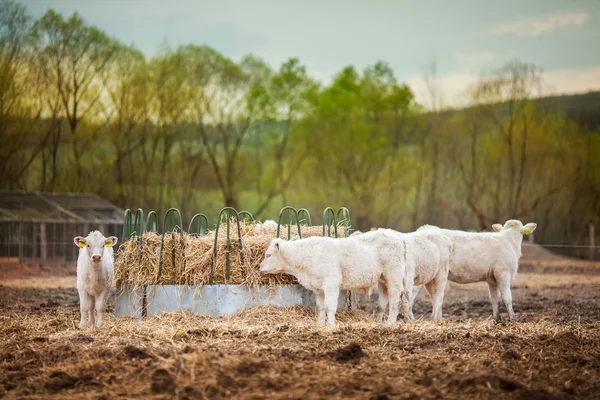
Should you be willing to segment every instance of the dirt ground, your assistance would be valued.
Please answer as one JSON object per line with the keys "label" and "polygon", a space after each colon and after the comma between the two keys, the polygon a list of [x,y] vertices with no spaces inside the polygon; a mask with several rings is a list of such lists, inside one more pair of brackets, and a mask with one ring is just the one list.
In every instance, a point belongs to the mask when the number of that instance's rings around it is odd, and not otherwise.
{"label": "dirt ground", "polygon": [[475,398],[548,399],[600,398],[600,266],[587,266],[586,273],[548,272],[523,272],[515,280],[513,295],[518,321],[493,323],[485,284],[461,285],[449,284],[444,303],[444,323],[434,323],[427,320],[430,304],[424,292],[415,306],[417,321],[410,323],[399,322],[392,327],[375,323],[368,311],[338,311],[338,326],[331,328],[316,325],[314,311],[299,307],[280,309],[266,307],[253,309],[235,316],[214,319],[182,313],[171,313],[142,320],[108,317],[104,326],[98,329],[78,329],[78,302],[74,276],[3,276],[0,283],[0,397],[44,399],[110,399],[115,398],[214,399],[225,398],[248,399],[272,398],[289,399],[336,398],[378,399],[431,398],[458,399]]}

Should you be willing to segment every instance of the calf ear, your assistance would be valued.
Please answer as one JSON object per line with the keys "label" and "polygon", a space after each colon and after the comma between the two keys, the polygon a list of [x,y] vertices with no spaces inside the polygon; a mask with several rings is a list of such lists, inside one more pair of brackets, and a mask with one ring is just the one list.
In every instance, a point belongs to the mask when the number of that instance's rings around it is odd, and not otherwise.
{"label": "calf ear", "polygon": [[289,240],[292,241],[300,240],[300,239],[299,235],[296,235],[294,236]]}
{"label": "calf ear", "polygon": [[85,238],[84,238],[81,236],[77,236],[73,239],[75,244],[75,245],[81,248],[84,248],[86,244]]}
{"label": "calf ear", "polygon": [[493,224],[492,227],[493,230],[497,232],[500,232],[502,230],[503,226],[504,225],[498,224]]}
{"label": "calf ear", "polygon": [[111,236],[105,240],[106,247],[111,247],[117,244],[118,240],[118,238],[114,236]]}
{"label": "calf ear", "polygon": [[524,226],[523,227],[521,231],[522,234],[528,235],[530,234],[536,229],[537,225],[536,223],[529,223]]}

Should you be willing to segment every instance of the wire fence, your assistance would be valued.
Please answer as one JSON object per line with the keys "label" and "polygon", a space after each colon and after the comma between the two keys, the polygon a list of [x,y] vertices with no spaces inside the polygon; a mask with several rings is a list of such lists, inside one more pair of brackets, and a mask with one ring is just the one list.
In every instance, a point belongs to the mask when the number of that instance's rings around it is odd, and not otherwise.
{"label": "wire fence", "polygon": [[[48,222],[44,223],[34,222],[11,221],[9,222],[0,222],[0,264],[75,264],[78,256],[78,249],[73,243],[73,237],[80,235],[84,236],[92,230],[98,230],[106,236],[113,235],[119,237],[119,243],[115,249],[116,251],[123,240],[123,223]],[[557,243],[551,244],[523,242],[522,249],[525,258],[542,260],[555,258],[559,256],[587,260],[600,261],[600,246],[580,244],[563,244]]]}
{"label": "wire fence", "polygon": [[552,258],[558,256],[580,259],[585,259],[595,261],[600,261],[600,246],[567,244],[548,244],[528,243],[524,242],[522,245],[524,254],[527,254],[527,250],[532,250],[542,248],[548,253],[544,254],[539,252],[530,256],[530,257],[534,255],[541,259]]}
{"label": "wire fence", "polygon": [[111,223],[49,222],[42,223],[38,222],[9,221],[11,222],[0,222],[0,264],[72,264],[76,263],[79,252],[73,241],[74,236],[86,236],[91,230],[98,230],[106,236],[118,236],[120,245],[121,241],[122,224]]}

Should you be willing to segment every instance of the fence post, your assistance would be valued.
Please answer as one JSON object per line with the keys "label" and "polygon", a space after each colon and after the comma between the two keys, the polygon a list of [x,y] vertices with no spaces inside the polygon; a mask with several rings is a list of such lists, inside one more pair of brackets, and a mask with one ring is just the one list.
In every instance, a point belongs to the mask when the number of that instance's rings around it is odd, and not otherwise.
{"label": "fence post", "polygon": [[22,220],[19,222],[18,249],[19,264],[23,264],[23,252],[24,232],[23,234],[24,228],[23,222]]}
{"label": "fence post", "polygon": [[40,254],[42,261],[46,262],[47,256],[47,243],[46,224],[41,222],[40,227],[40,244],[41,254]]}
{"label": "fence post", "polygon": [[595,227],[593,223],[589,223],[589,230],[590,244],[589,259],[592,261],[596,260],[595,259]]}

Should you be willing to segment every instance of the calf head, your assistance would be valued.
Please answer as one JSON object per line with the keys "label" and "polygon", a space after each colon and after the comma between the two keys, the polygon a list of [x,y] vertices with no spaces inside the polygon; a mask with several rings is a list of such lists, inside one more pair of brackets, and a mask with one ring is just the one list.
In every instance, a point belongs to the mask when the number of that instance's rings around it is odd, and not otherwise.
{"label": "calf head", "polygon": [[99,264],[102,260],[104,253],[105,247],[111,247],[117,244],[118,238],[113,236],[106,238],[98,231],[93,231],[85,238],[78,236],[74,238],[74,243],[84,251],[87,252],[89,259],[92,264]]}
{"label": "calf head", "polygon": [[275,274],[284,272],[287,263],[282,255],[282,251],[281,247],[283,240],[279,238],[272,239],[272,241],[266,251],[264,260],[260,263],[260,273],[266,273]]}
{"label": "calf head", "polygon": [[536,229],[537,225],[536,223],[528,223],[524,226],[521,221],[517,220],[507,220],[504,225],[498,224],[493,224],[492,227],[496,232],[500,232],[506,230],[513,229],[511,230],[517,231],[523,235],[528,235],[532,233]]}

